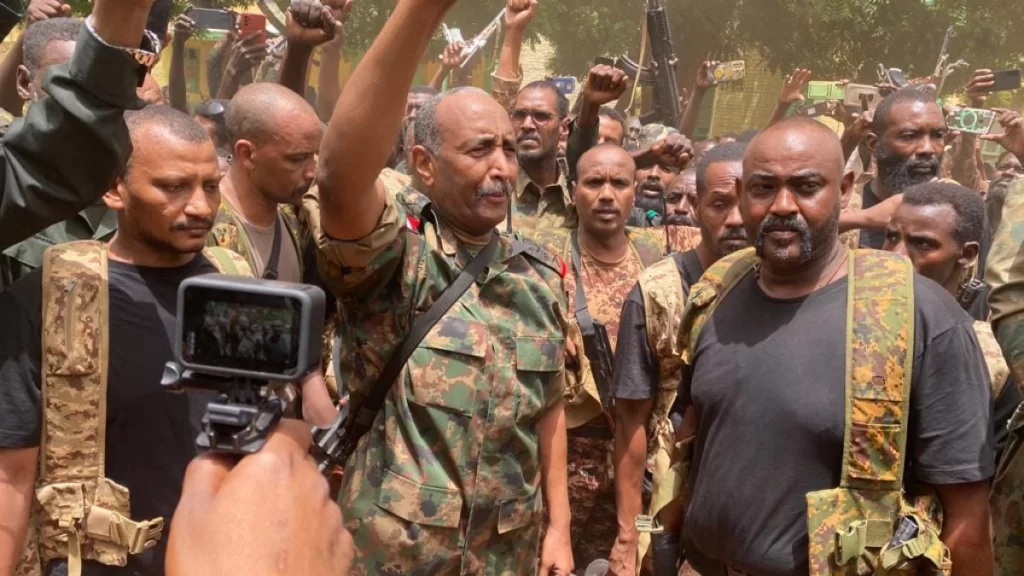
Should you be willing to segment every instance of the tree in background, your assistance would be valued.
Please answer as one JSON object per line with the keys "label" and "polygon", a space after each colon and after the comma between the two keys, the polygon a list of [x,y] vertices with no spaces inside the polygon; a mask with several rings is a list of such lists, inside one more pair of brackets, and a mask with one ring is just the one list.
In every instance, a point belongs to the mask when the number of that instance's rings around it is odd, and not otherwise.
{"label": "tree in background", "polygon": [[[729,60],[755,49],[775,72],[785,72],[798,67],[811,69],[819,80],[847,78],[873,83],[877,63],[901,68],[913,76],[928,76],[933,70],[947,27],[956,23],[958,32],[951,45],[952,59],[964,58],[975,68],[1016,68],[1024,65],[1024,13],[1017,0],[879,0],[664,0],[671,22],[681,82],[688,85],[701,61],[706,59]],[[542,0],[538,16],[530,30],[534,41],[540,34],[549,39],[556,50],[549,65],[555,73],[583,77],[596,56],[628,54],[636,59],[640,49],[639,27],[644,16],[642,0]],[[347,27],[345,50],[350,57],[363,53],[383,25],[397,0],[357,0]],[[467,39],[483,28],[504,5],[503,0],[459,1],[446,18],[447,25],[461,28]],[[173,0],[177,12],[190,3],[203,7],[237,8],[251,2],[241,0]],[[69,0],[77,15],[89,12],[90,0]],[[968,72],[958,72],[948,85],[952,89],[966,82]],[[440,54],[444,47],[439,36],[430,53]],[[288,0],[277,0],[284,7]]]}

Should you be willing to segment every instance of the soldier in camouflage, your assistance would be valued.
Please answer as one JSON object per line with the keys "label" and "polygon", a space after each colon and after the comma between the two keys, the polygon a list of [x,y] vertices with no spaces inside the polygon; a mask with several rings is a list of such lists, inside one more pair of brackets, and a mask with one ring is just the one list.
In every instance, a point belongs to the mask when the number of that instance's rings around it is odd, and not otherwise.
{"label": "soldier in camouflage", "polygon": [[[529,235],[564,261],[573,263],[574,238],[578,245],[578,257],[582,270],[570,263],[566,281],[570,310],[578,310],[582,304],[577,299],[577,283],[581,282],[590,316],[607,329],[612,354],[615,348],[622,302],[642,271],[664,256],[664,238],[657,229],[629,229],[625,225],[634,196],[635,167],[631,155],[616,144],[602,144],[586,152],[578,164],[578,181],[573,188],[581,224],[575,233],[559,229],[536,230]],[[569,498],[573,512],[572,539],[574,560],[581,568],[606,557],[617,534],[615,504],[610,462],[612,431],[609,415],[602,410],[601,398],[591,369],[573,375],[567,395]],[[601,359],[589,358],[589,365],[593,368]]]}
{"label": "soldier in camouflage", "polygon": [[[273,279],[300,283],[303,279],[303,258],[306,235],[296,215],[296,207],[313,182],[316,168],[315,156],[320,144],[322,128],[314,110],[305,100],[285,87],[273,84],[257,83],[241,88],[227,109],[227,125],[233,139],[233,159],[229,170],[221,184],[222,202],[208,243],[240,253],[258,276],[265,276],[268,268],[277,271]],[[272,260],[277,241],[277,262]]]}
{"label": "soldier in camouflage", "polygon": [[[679,396],[683,408],[694,407],[695,434],[681,446],[694,454],[678,470],[686,480],[683,530],[687,561],[701,574],[807,575],[866,574],[892,569],[915,573],[950,573],[951,561],[957,576],[992,573],[992,549],[989,534],[988,483],[994,472],[990,383],[971,319],[941,286],[915,275],[906,259],[876,251],[848,251],[837,241],[840,203],[852,191],[852,175],[845,176],[841,145],[832,130],[810,119],[792,118],[761,132],[747,148],[738,208],[756,250],[733,253],[708,270],[691,293],[684,319],[682,355],[688,366]],[[899,538],[892,538],[899,525],[905,526]],[[654,499],[661,499],[656,476]],[[943,507],[939,521],[935,500]]]}
{"label": "soldier in camouflage", "polygon": [[[1024,292],[1024,259],[1020,256],[1024,247],[1024,180],[1016,180],[1010,185],[1005,197],[1001,222],[995,234],[987,262],[985,280],[991,291],[989,299],[992,315],[992,327],[1012,375],[1017,382],[1024,381]],[[1018,408],[1009,425],[1009,441],[1001,459],[991,496],[997,576],[1019,575],[1024,569],[1024,455],[1021,449],[1024,431],[1024,409]]]}
{"label": "soldier in camouflage", "polygon": [[[738,208],[737,186],[742,174],[742,161],[746,146],[739,143],[729,143],[714,148],[705,154],[694,171],[696,192],[695,215],[699,223],[699,244],[694,248],[677,252],[644,271],[631,289],[622,308],[613,391],[615,398],[616,490],[618,522],[617,536],[611,559],[613,574],[630,574],[635,572],[639,542],[634,520],[642,511],[642,484],[647,461],[648,439],[654,428],[650,424],[658,390],[664,381],[674,387],[683,377],[683,368],[677,337],[685,300],[691,286],[697,282],[705,270],[724,256],[749,246]],[[669,526],[668,532],[678,538],[678,526]],[[670,414],[666,411],[658,417],[667,419]]]}
{"label": "soldier in camouflage", "polygon": [[[514,132],[506,111],[486,93],[467,87],[427,101],[417,113],[415,144],[430,156],[420,177],[432,200],[417,220],[376,181],[389,156],[404,113],[406,94],[432,35],[454,0],[402,0],[345,86],[321,148],[318,192],[308,198],[322,269],[329,287],[338,297],[341,317],[341,376],[357,406],[373,386],[391,387],[383,408],[347,463],[339,503],[356,548],[355,575],[455,573],[489,575],[569,574],[572,570],[566,474],[564,391],[566,363],[576,352],[568,342],[563,265],[535,244],[494,233],[504,219],[517,171]],[[486,271],[427,334],[395,382],[374,382],[408,333],[412,319],[426,311],[481,248],[494,241],[497,249]],[[548,524],[543,542],[538,541],[545,508]]]}

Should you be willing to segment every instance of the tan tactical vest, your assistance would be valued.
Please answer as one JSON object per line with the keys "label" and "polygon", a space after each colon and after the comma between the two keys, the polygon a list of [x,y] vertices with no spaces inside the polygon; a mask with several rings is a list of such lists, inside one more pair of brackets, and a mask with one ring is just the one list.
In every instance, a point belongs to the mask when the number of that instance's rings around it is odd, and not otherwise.
{"label": "tan tactical vest", "polygon": [[[674,431],[669,415],[675,401],[684,366],[682,344],[681,321],[685,307],[688,287],[684,287],[681,275],[673,258],[666,258],[645,270],[639,281],[644,304],[646,329],[649,346],[654,356],[659,359],[658,366],[659,371],[656,396],[648,426],[649,434],[647,463],[655,482],[654,490],[662,492],[680,490],[669,486],[682,478],[672,472],[674,448],[675,444]],[[641,532],[638,544],[638,570],[649,547],[650,537],[649,532]],[[664,499],[664,504],[658,507],[658,512],[674,498]]]}
{"label": "tan tactical vest", "polygon": [[[845,437],[840,487],[807,494],[810,576],[856,576],[902,574],[949,574],[951,567],[948,551],[939,538],[942,517],[936,498],[927,496],[908,501],[903,494],[903,479],[913,365],[915,317],[912,264],[895,254],[870,250],[852,251],[848,266],[848,279]],[[757,259],[752,248],[726,257],[709,269],[691,291],[680,329],[683,362],[691,363],[702,328],[725,295],[756,266]],[[693,438],[689,438],[659,458],[672,463],[668,473],[656,478],[650,513],[654,517],[661,509],[685,495]],[[917,536],[895,547],[889,545],[896,528],[903,518],[912,518],[920,528]],[[662,392],[667,398],[658,400],[671,406],[676,392],[674,388]]]}
{"label": "tan tactical vest", "polygon": [[[164,523],[162,518],[140,521],[131,520],[129,490],[104,476],[108,358],[108,318],[109,314],[107,246],[99,242],[85,241],[54,246],[45,252],[42,269],[42,432],[35,498],[30,520],[25,554],[15,572],[16,576],[39,576],[51,560],[67,558],[69,576],[80,576],[84,559],[111,566],[126,566],[128,554],[137,554],[154,546],[161,537]],[[208,248],[202,253],[221,273],[251,276],[251,271],[242,257],[218,248]]]}

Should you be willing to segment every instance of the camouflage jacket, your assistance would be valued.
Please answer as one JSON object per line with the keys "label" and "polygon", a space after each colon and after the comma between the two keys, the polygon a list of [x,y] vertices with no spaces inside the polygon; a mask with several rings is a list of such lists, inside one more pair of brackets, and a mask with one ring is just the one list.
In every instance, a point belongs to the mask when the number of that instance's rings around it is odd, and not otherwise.
{"label": "camouflage jacket", "polygon": [[[355,574],[426,573],[451,574],[532,574],[536,571],[542,503],[538,419],[563,399],[566,351],[566,308],[561,265],[535,244],[504,235],[486,273],[428,333],[392,387],[371,431],[363,438],[347,464],[339,502],[357,551]],[[417,220],[389,194],[377,229],[358,241],[336,241],[321,230],[319,201],[315,193],[307,195],[306,204],[319,250],[320,269],[329,288],[339,298],[341,376],[357,406],[405,337],[415,316],[427,311],[472,257],[448,229],[440,227],[428,206]]]}
{"label": "camouflage jacket", "polygon": [[[626,234],[630,241],[630,256],[612,270],[605,269],[598,285],[586,285],[585,290],[591,315],[606,326],[613,353],[615,348],[618,331],[618,320],[626,297],[643,271],[663,258],[665,252],[664,239],[657,229],[626,228]],[[571,429],[587,423],[602,412],[597,386],[590,368],[590,362],[578,364],[578,369],[567,373],[566,395],[567,426]],[[525,234],[564,262],[572,263],[571,244],[572,231],[564,229],[549,229],[535,230]],[[573,265],[569,264],[565,282],[570,312],[576,309],[575,301],[577,273]],[[577,350],[582,350],[582,339],[576,343]]]}
{"label": "camouflage jacket", "polygon": [[[244,224],[226,199],[222,199],[215,221],[214,225],[207,238],[207,246],[217,246],[231,251],[242,256],[247,262],[253,271],[261,273],[252,252],[251,246]],[[301,271],[304,251],[308,241],[308,233],[304,225],[300,223],[298,211],[291,205],[279,205],[279,213],[283,221],[285,230],[292,240],[295,247]]]}
{"label": "camouflage jacket", "polygon": [[571,186],[575,179],[575,171],[578,161],[585,152],[597,144],[598,138],[598,126],[587,128],[579,127],[574,119],[570,124],[566,156],[558,159],[558,181],[542,190],[532,181],[525,170],[520,166],[515,192],[511,199],[510,213],[512,229],[519,231],[537,228],[575,228],[579,222],[571,192]]}
{"label": "camouflage jacket", "polygon": [[[992,328],[1014,380],[1020,385],[1024,376],[1024,181],[1016,180],[1006,195],[1001,221],[995,233],[986,264],[985,281],[990,289],[989,302],[992,314]],[[1024,507],[1024,455],[1020,454],[1024,438],[1024,407],[1019,407],[1010,424],[1010,438],[1001,458],[993,485],[990,506],[993,518],[996,576],[1009,576],[1024,573],[1024,523],[1021,512]]]}
{"label": "camouflage jacket", "polygon": [[0,257],[0,291],[9,287],[21,277],[42,266],[43,256],[47,249],[53,246],[74,241],[87,240],[110,241],[117,229],[117,213],[100,202],[82,211],[63,222],[53,225],[32,237],[6,249]]}

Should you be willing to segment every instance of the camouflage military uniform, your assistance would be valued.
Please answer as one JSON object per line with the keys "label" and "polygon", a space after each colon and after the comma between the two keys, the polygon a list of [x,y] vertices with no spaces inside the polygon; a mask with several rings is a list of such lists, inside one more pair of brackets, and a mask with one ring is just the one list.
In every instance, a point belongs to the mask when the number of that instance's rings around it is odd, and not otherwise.
{"label": "camouflage military uniform", "polygon": [[[1011,373],[1018,384],[1024,381],[1024,307],[1024,182],[1019,180],[1009,187],[1002,213],[1002,220],[995,234],[986,265],[985,281],[991,291],[989,299],[992,315],[992,327]],[[1024,432],[1024,407],[1019,407],[1010,424],[1010,437],[998,468],[993,486],[990,505],[993,519],[996,568],[996,576],[1018,575],[1024,573],[1024,458],[1020,450]]]}
{"label": "camouflage military uniform", "polygon": [[117,214],[100,202],[63,222],[53,225],[32,237],[6,249],[0,257],[0,290],[9,287],[21,277],[42,265],[43,255],[48,248],[55,245],[82,240],[108,241],[116,233],[117,221]]}
{"label": "camouflage military uniform", "polygon": [[[484,280],[472,287],[426,336],[399,377],[373,427],[348,462],[339,503],[357,549],[352,574],[443,574],[518,575],[536,572],[542,500],[538,418],[561,401],[564,392],[566,309],[561,266],[535,244],[503,236]],[[405,336],[415,315],[425,312],[471,258],[449,230],[440,227],[428,206],[418,224],[389,194],[378,227],[362,240],[347,242],[330,239],[320,230],[318,198],[310,193],[306,202],[320,251],[320,267],[328,285],[338,297],[341,317],[341,377],[356,398],[364,396]]]}
{"label": "camouflage military uniform", "polygon": [[[557,182],[542,190],[531,179],[521,167],[511,206],[511,227],[516,231],[547,228],[575,228],[578,221],[569,186],[574,179],[576,164],[585,152],[597,144],[599,125],[588,128],[580,128],[574,119],[570,124],[570,130],[565,157],[559,159],[559,174]],[[519,77],[511,79],[492,74],[492,96],[511,114],[523,79],[521,69]]]}
{"label": "camouflage military uniform", "polygon": [[[207,246],[215,246],[229,250],[244,257],[251,269],[261,276],[263,272],[253,253],[246,231],[245,226],[228,201],[223,200],[220,204],[214,225],[207,237]],[[307,243],[307,233],[300,224],[296,209],[289,205],[280,205],[278,210],[286,232],[292,239],[301,269],[303,259],[304,247]]]}
{"label": "camouflage military uniform", "polygon": [[[604,418],[596,386],[589,371],[576,374],[574,380],[581,383],[570,391],[567,400],[569,499],[572,512],[571,537],[575,564],[582,569],[596,559],[607,558],[618,531],[611,461],[612,448],[611,443],[612,431]],[[613,264],[601,263],[581,247],[580,259],[583,270],[588,307],[595,321],[605,325],[614,352],[623,302],[643,270],[664,256],[664,241],[654,229],[626,229],[631,249],[623,261]],[[557,229],[536,230],[529,236],[565,262],[571,262],[571,231]],[[565,283],[569,301],[569,310],[575,310],[577,271],[570,265]]]}

